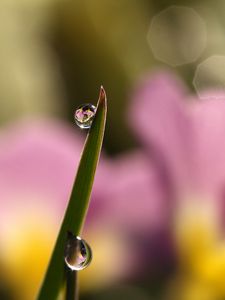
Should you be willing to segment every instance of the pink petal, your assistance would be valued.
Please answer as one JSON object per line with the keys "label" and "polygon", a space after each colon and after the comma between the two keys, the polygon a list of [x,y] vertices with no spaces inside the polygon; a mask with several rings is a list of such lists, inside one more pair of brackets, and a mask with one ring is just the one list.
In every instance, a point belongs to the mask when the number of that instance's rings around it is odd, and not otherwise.
{"label": "pink petal", "polygon": [[191,185],[192,177],[192,170],[190,167],[192,163],[193,130],[189,114],[187,109],[187,105],[184,100],[186,96],[185,91],[180,81],[172,74],[164,72],[159,72],[152,76],[147,77],[138,87],[134,94],[131,108],[128,114],[129,118],[129,122],[136,134],[141,140],[159,160],[165,164],[165,169],[169,172],[167,174],[176,190],[182,190]]}
{"label": "pink petal", "polygon": [[68,200],[74,178],[74,174],[77,167],[82,147],[82,142],[80,136],[76,135],[76,131],[67,126],[55,121],[24,121],[24,123],[17,123],[8,128],[3,129],[0,133],[0,198],[2,203],[2,207],[10,206],[15,207],[16,202],[22,205],[36,205],[30,201],[25,195],[32,195],[39,199],[45,207],[51,207],[62,213]]}
{"label": "pink petal", "polygon": [[103,212],[101,221],[106,218],[108,222],[110,221],[120,228],[133,232],[136,230],[152,230],[165,224],[167,217],[167,213],[163,188],[156,168],[142,152],[134,152],[129,154],[123,155],[113,160],[110,167],[110,176],[108,176],[109,182],[102,186],[105,191],[105,196],[104,203],[106,204],[105,215]]}
{"label": "pink petal", "polygon": [[194,124],[195,136],[194,152],[192,154],[194,159],[196,176],[198,180],[197,184],[199,188],[207,193],[216,197],[221,196],[222,193],[225,186],[225,163],[224,165],[225,157],[225,94],[223,98],[210,100],[210,99],[202,101],[196,101],[191,107],[191,112],[193,124]]}

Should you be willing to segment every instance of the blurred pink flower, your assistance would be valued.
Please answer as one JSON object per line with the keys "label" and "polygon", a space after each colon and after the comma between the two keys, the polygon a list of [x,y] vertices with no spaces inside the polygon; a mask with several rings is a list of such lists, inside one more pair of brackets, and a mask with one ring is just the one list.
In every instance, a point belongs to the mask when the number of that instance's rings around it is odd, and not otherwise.
{"label": "blurred pink flower", "polygon": [[[146,77],[136,90],[133,96],[133,101],[128,112],[129,123],[142,144],[149,159],[154,161],[161,178],[161,191],[164,195],[166,215],[164,220],[173,236],[173,241],[176,251],[178,265],[177,268],[178,272],[171,276],[172,282],[169,299],[190,300],[215,299],[224,298],[225,292],[223,281],[225,270],[225,241],[221,238],[224,234],[224,215],[225,167],[224,163],[225,157],[225,95],[215,98],[208,95],[207,100],[202,101],[190,95],[179,80],[172,73],[160,72],[152,76]],[[156,197],[154,201],[159,201]]]}
{"label": "blurred pink flower", "polygon": [[[142,144],[142,148],[112,159],[103,154],[97,172],[89,211],[84,233],[89,237],[88,241],[96,250],[96,267],[100,271],[91,276],[82,271],[93,287],[96,282],[106,283],[126,273],[132,268],[135,276],[139,271],[150,270],[156,278],[158,272],[164,272],[172,263],[167,264],[172,257],[172,247],[170,237],[173,219],[179,205],[197,194],[198,201],[205,204],[209,198],[219,213],[223,214],[223,203],[225,188],[225,167],[222,165],[225,145],[225,102],[220,99],[201,102],[191,97],[178,79],[169,73],[163,72],[146,78],[136,89],[128,114],[128,121]],[[22,292],[16,299],[31,299],[38,287],[48,260],[70,193],[84,141],[77,130],[57,121],[29,121],[15,124],[1,130],[0,135],[0,180],[1,184],[0,195],[0,256],[9,270],[9,274]],[[33,271],[28,281],[23,279],[29,272],[32,265]],[[97,248],[101,243],[101,239],[105,250]],[[103,255],[108,263],[104,264]]]}
{"label": "blurred pink flower", "polygon": [[161,171],[161,178],[164,182],[164,192],[167,196],[169,203],[174,199],[189,193],[196,194],[206,195],[219,201],[223,200],[225,185],[225,168],[223,163],[225,156],[225,97],[218,99],[210,99],[202,101],[190,95],[179,80],[172,73],[158,72],[152,76],[146,77],[134,92],[132,104],[128,112],[128,119],[129,123],[139,139],[142,143],[150,160],[151,158]]}
{"label": "blurred pink flower", "polygon": [[[84,141],[76,129],[55,121],[34,121],[28,120],[10,126],[1,130],[0,135],[0,180],[1,184],[0,195],[0,256],[8,269],[10,279],[18,284],[21,294],[16,295],[17,299],[31,299],[39,284],[57,233],[67,204]],[[135,151],[112,160],[108,159],[103,155],[97,173],[91,203],[84,234],[90,235],[93,230],[96,237],[96,243],[100,244],[96,231],[101,236],[108,235],[108,244],[110,240],[110,251],[105,250],[110,257],[107,267],[100,257],[100,278],[98,282],[104,283],[107,279],[112,280],[127,271],[135,262],[128,252],[123,254],[129,247],[126,233],[145,231],[158,224],[161,217],[160,201],[154,202],[155,197],[159,200],[161,196],[156,173],[151,170],[144,154],[139,151]],[[95,280],[89,280],[93,283],[97,282],[98,277],[95,272]],[[31,265],[33,270],[33,277],[29,275]],[[103,245],[107,247],[103,236]],[[94,248],[95,241],[91,241]],[[28,277],[29,281],[22,279]],[[98,249],[98,254],[103,251]],[[111,245],[113,240],[115,245]]]}

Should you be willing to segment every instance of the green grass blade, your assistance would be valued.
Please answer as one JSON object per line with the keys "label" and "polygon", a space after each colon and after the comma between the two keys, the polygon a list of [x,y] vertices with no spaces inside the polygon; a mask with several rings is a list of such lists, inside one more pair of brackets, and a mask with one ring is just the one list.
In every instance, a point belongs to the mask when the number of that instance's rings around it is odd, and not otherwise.
{"label": "green grass blade", "polygon": [[77,279],[78,275],[77,273],[79,272],[75,271],[67,270],[66,275],[66,285],[65,300],[77,300],[78,298],[78,283]]}
{"label": "green grass blade", "polygon": [[96,169],[98,162],[101,150],[105,127],[106,116],[107,108],[106,97],[104,89],[101,87],[96,113],[95,117],[86,139],[83,151],[71,195],[69,202],[58,236],[46,274],[37,299],[40,300],[56,300],[65,277],[64,252],[65,245],[67,238],[67,231],[71,231],[75,235],[79,235],[83,225],[87,211]]}

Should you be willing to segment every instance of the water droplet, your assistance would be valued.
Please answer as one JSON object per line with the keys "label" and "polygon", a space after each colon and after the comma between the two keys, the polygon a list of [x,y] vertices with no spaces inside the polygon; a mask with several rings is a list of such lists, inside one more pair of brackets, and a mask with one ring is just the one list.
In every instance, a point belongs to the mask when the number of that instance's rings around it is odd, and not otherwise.
{"label": "water droplet", "polygon": [[72,233],[68,232],[68,240],[65,249],[65,255],[64,257],[66,265],[73,271],[79,271],[85,269],[90,263],[92,259],[92,251],[90,247],[86,241],[77,236],[74,236]]}
{"label": "water droplet", "polygon": [[75,121],[78,126],[83,129],[87,129],[90,128],[96,112],[96,108],[94,105],[87,103],[78,107],[74,115]]}

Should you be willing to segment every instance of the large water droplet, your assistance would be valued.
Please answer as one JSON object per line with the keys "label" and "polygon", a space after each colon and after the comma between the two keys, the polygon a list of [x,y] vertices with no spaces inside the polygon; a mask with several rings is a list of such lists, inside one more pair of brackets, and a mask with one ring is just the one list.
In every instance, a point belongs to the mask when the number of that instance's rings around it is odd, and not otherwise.
{"label": "large water droplet", "polygon": [[87,103],[78,107],[74,115],[75,121],[78,126],[83,129],[87,129],[90,128],[96,112],[96,108],[94,105]]}
{"label": "large water droplet", "polygon": [[92,259],[92,252],[90,247],[86,241],[77,236],[75,236],[71,233],[69,231],[68,236],[68,240],[65,249],[65,255],[64,257],[66,265],[73,271],[77,271],[85,269],[90,263]]}

